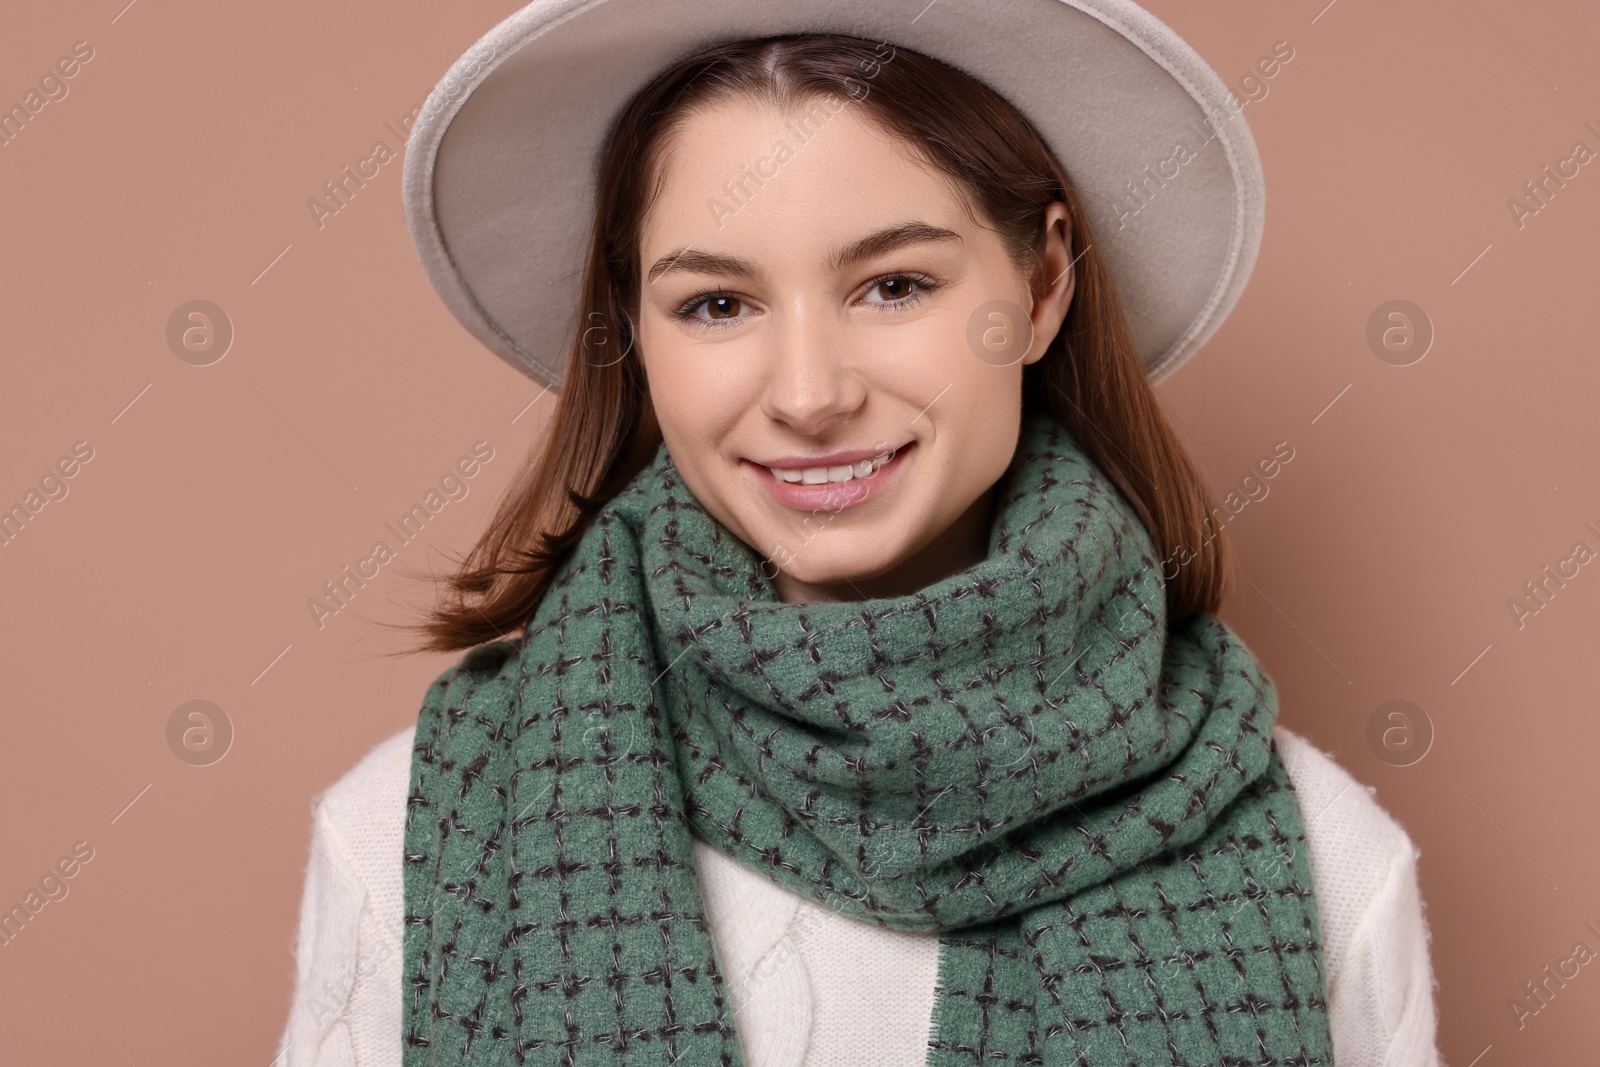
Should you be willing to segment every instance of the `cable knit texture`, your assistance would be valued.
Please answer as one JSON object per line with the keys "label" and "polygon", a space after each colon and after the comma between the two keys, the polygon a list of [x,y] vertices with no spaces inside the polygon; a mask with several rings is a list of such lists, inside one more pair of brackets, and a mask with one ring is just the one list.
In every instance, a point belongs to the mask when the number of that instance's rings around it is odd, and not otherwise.
{"label": "cable knit texture", "polygon": [[[938,963],[937,936],[903,933],[846,918],[781,887],[696,839],[693,857],[750,1067],[923,1067]],[[311,847],[297,937],[295,985],[276,1067],[401,1067],[401,1042],[403,881],[400,861],[414,727],[407,727],[380,744],[313,802]],[[1417,852],[1403,828],[1336,761],[1281,723],[1272,732],[1300,803],[1320,909],[1329,988],[1328,1011],[1338,1067],[1442,1067],[1435,1048],[1435,990],[1425,917],[1417,886]]]}

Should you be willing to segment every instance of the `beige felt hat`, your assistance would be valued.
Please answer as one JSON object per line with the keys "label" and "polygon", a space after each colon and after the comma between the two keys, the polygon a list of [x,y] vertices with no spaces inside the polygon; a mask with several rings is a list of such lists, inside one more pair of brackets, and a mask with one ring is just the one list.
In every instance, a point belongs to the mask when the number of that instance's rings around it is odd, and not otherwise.
{"label": "beige felt hat", "polygon": [[798,32],[837,32],[919,51],[981,80],[1005,96],[1035,125],[1074,181],[1122,300],[1135,344],[1153,381],[1170,373],[1210,337],[1237,301],[1254,264],[1264,224],[1265,194],[1260,160],[1239,104],[1214,71],[1170,27],[1127,0],[564,0],[534,0],[493,28],[461,56],[429,95],[411,133],[403,171],[407,223],[428,278],[451,311],[488,349],[540,383],[559,387],[574,330],[603,140],[623,105],[665,66],[712,43]]}

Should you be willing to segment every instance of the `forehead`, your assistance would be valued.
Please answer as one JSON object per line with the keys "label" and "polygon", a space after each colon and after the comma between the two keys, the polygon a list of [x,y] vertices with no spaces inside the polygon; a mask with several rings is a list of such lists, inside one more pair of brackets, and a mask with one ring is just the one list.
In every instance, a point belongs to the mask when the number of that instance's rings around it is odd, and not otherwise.
{"label": "forehead", "polygon": [[[841,236],[879,228],[892,219],[913,216],[966,234],[974,220],[956,181],[920,158],[903,136],[876,123],[859,101],[838,95],[808,98],[789,108],[747,97],[721,100],[690,112],[663,144],[654,197],[641,226],[641,254],[647,264],[670,247],[742,244],[769,255],[798,247],[836,246]],[[784,242],[780,247],[769,243],[776,235]]]}

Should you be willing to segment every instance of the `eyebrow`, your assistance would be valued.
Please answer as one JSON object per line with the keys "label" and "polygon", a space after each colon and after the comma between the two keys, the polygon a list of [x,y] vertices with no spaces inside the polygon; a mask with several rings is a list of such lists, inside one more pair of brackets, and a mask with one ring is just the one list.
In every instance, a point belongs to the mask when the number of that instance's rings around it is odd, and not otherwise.
{"label": "eyebrow", "polygon": [[[878,230],[834,252],[827,260],[829,270],[837,271],[908,245],[931,242],[960,242],[964,239],[953,230],[920,222],[911,222]],[[741,257],[697,250],[689,246],[668,253],[656,261],[647,274],[647,282],[652,284],[660,277],[674,269],[685,270],[702,274],[762,278],[764,273],[753,263]]]}

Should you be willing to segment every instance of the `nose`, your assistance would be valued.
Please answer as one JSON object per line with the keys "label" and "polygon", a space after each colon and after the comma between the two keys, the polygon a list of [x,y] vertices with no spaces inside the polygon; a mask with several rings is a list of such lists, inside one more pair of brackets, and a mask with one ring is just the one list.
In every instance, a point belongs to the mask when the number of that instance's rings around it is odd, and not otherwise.
{"label": "nose", "polygon": [[830,422],[859,409],[866,398],[866,386],[856,368],[845,326],[824,313],[792,305],[766,337],[769,344],[767,380],[762,391],[761,409],[768,418],[785,423],[802,435],[815,435],[825,429]]}

